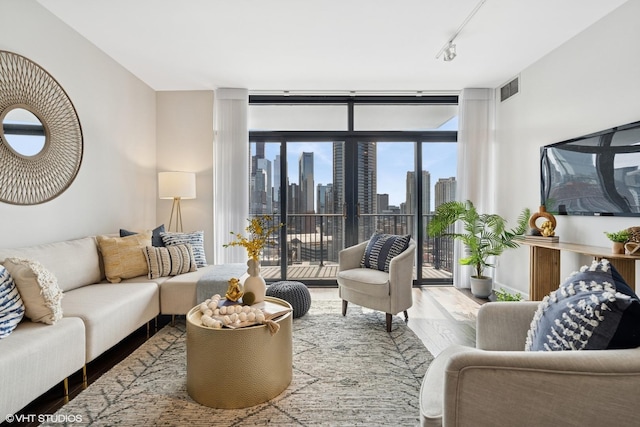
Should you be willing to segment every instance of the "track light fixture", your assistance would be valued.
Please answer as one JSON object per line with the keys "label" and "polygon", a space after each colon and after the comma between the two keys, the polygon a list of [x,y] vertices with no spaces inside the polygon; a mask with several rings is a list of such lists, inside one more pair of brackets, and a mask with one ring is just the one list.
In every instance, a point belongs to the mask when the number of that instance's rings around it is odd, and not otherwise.
{"label": "track light fixture", "polygon": [[440,50],[436,56],[437,60],[442,54],[444,61],[448,62],[453,60],[456,56],[456,46],[453,42],[462,30],[471,19],[478,11],[481,7],[487,0],[480,0],[476,6],[459,27],[453,35],[444,45]]}
{"label": "track light fixture", "polygon": [[447,47],[445,48],[443,57],[445,62],[446,61],[452,61],[456,56],[456,45],[451,42],[449,42]]}

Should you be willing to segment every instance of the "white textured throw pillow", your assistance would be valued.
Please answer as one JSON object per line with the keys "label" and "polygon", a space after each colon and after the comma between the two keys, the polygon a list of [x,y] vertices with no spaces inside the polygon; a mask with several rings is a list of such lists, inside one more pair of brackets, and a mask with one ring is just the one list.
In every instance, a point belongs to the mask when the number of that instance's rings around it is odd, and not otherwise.
{"label": "white textured throw pillow", "polygon": [[48,324],[53,324],[62,318],[62,309],[61,302],[63,295],[55,276],[37,261],[23,258],[7,258],[3,263],[13,278],[25,306],[25,313],[28,318],[35,322],[40,322]]}

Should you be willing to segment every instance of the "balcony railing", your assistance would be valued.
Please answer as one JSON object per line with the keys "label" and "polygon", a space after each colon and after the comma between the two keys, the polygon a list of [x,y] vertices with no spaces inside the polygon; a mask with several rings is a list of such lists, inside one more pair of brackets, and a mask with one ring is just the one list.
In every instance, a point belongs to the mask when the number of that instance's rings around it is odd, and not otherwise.
{"label": "balcony railing", "polygon": [[[338,252],[345,247],[345,226],[344,216],[337,214],[287,214],[285,226],[287,278],[328,280],[334,279],[337,272]],[[447,238],[430,238],[424,233],[422,244],[422,259],[416,261],[413,278],[418,279],[417,272],[419,268],[421,279],[445,281],[451,279],[453,263],[453,241]],[[416,234],[410,231],[415,229],[415,216],[399,214],[368,214],[359,216],[358,237],[359,241],[365,241],[376,231],[391,234]],[[263,252],[261,261],[263,275],[268,279],[281,279],[281,233],[274,236]],[[274,224],[284,222],[279,214],[272,215]],[[431,214],[424,217],[423,224],[426,230]]]}

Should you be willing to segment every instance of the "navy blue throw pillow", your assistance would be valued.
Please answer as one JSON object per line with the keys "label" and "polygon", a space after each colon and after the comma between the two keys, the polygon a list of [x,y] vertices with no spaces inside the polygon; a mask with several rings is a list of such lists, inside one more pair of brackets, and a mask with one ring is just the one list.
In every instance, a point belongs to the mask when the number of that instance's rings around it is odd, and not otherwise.
{"label": "navy blue throw pillow", "polygon": [[361,263],[361,267],[375,269],[382,271],[389,272],[389,264],[393,258],[403,252],[408,248],[411,236],[407,235],[402,236],[396,235],[378,233],[374,233],[366,247]]}
{"label": "navy blue throw pillow", "polygon": [[[152,230],[152,246],[157,247],[164,247],[165,245],[160,233],[165,232],[165,228],[164,224],[163,224]],[[124,229],[120,229],[120,237],[124,237],[132,235],[138,234],[138,232],[129,231]]]}
{"label": "navy blue throw pillow", "polygon": [[618,348],[634,348],[640,346],[640,301],[637,296],[624,281],[617,270],[605,258],[582,268],[570,276],[554,291],[544,298],[534,316],[526,340],[525,350],[532,351],[585,350],[596,350]]}

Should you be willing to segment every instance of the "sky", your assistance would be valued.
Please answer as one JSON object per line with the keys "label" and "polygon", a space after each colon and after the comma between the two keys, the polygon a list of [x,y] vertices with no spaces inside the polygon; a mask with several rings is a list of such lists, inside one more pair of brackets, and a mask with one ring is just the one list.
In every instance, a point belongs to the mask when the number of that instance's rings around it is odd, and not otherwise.
{"label": "sky", "polygon": [[[389,204],[398,206],[406,201],[406,172],[414,170],[414,144],[410,142],[386,142],[377,144],[377,194],[389,194]],[[298,183],[298,170],[300,154],[304,152],[314,152],[314,189],[319,184],[327,184],[333,182],[333,142],[294,143],[290,141],[287,145],[287,166],[290,183]],[[457,168],[457,143],[423,143],[422,151],[423,157],[422,162],[424,170],[430,172],[431,198],[431,208],[435,205],[433,188],[438,179],[443,178],[455,177]],[[265,149],[265,157],[272,161],[272,169],[274,165],[274,160],[280,149],[280,145],[276,143],[267,143]],[[456,116],[441,126],[437,130],[458,130],[458,117]],[[252,148],[252,155],[256,152]]]}
{"label": "sky", "polygon": [[[414,144],[403,142],[376,143],[377,151],[377,194],[389,194],[389,204],[397,206],[405,202],[406,194],[406,172],[414,170]],[[333,182],[333,142],[315,142],[313,143],[287,143],[287,150],[289,183],[298,183],[298,170],[300,154],[304,152],[314,152],[314,189],[319,184],[327,184]],[[456,177],[457,157],[457,145],[453,143],[423,143],[423,169],[430,172],[432,189],[439,178]],[[265,148],[265,157],[273,162],[279,151],[279,144],[267,144]],[[434,206],[432,190],[431,206]]]}
{"label": "sky", "polygon": [[[410,142],[385,142],[376,144],[377,150],[377,194],[389,194],[389,204],[398,206],[406,201],[406,172],[414,170],[414,144]],[[327,184],[333,182],[333,142],[309,142],[303,143],[287,142],[287,168],[290,183],[298,183],[298,173],[299,159],[302,152],[314,152],[314,189],[319,184]],[[423,157],[422,161],[423,169],[430,173],[431,197],[431,208],[435,205],[433,188],[438,179],[443,178],[455,177],[457,168],[457,143],[423,143],[422,151]],[[274,160],[280,149],[280,143],[267,143],[265,147],[265,157],[271,161],[274,168]],[[458,117],[456,116],[444,124],[437,130],[458,130]],[[253,146],[251,155],[256,152]]]}

